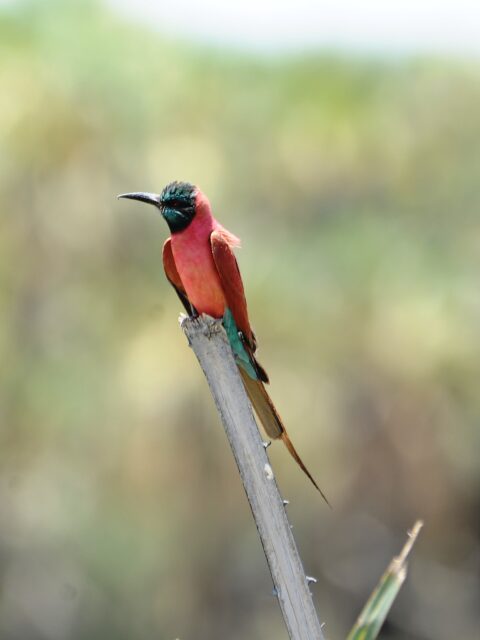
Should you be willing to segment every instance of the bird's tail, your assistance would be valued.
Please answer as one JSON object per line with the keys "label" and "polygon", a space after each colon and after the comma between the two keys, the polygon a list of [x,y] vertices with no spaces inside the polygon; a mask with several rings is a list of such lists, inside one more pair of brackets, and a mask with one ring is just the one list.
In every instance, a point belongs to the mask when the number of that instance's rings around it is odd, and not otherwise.
{"label": "bird's tail", "polygon": [[265,430],[269,437],[282,440],[287,448],[290,454],[310,480],[330,507],[328,500],[306,467],[296,450],[288,435],[284,425],[262,381],[252,379],[240,366],[239,368],[245,388],[255,411]]}

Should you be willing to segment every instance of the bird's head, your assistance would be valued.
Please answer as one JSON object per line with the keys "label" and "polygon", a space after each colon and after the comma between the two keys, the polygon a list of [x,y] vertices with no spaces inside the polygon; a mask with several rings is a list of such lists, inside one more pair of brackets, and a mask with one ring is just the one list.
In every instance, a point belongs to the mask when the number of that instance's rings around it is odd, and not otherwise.
{"label": "bird's head", "polygon": [[151,204],[157,207],[166,221],[172,233],[180,232],[187,228],[194,218],[198,209],[206,199],[199,189],[195,186],[187,182],[179,182],[175,181],[167,185],[159,195],[153,193],[141,192],[126,193],[118,196],[118,198],[127,198]]}

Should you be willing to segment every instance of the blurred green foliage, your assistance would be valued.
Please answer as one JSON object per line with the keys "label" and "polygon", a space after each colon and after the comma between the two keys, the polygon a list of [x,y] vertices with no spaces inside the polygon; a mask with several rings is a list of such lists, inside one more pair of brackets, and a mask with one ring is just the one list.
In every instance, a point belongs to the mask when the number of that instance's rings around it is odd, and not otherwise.
{"label": "blurred green foliage", "polygon": [[308,574],[320,578],[314,592],[329,638],[344,638],[380,574],[417,516],[426,522],[406,584],[383,632],[385,638],[474,640],[478,627],[478,512],[480,503],[478,456],[480,353],[479,253],[480,249],[480,65],[479,61],[353,59],[322,55],[264,58],[176,43],[122,18],[93,1],[41,0],[0,6],[0,462],[0,635],[2,639],[265,638],[286,637],[263,557],[232,459],[201,373],[175,321],[181,306],[162,275],[160,251],[168,230],[152,209],[114,200],[117,193],[132,190],[158,191],[172,178],[193,181],[209,195],[218,218],[244,241],[239,257],[261,353],[272,380],[271,391],[301,454],[335,507],[331,514],[280,445],[269,449],[282,491],[293,502],[288,509]]}

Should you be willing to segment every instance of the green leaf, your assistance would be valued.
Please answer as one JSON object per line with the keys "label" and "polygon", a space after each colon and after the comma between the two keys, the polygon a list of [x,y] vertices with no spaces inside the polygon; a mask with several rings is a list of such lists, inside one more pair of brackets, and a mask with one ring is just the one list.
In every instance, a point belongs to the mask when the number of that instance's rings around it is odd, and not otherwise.
{"label": "green leaf", "polygon": [[407,567],[406,560],[423,525],[422,521],[417,521],[409,535],[408,539],[399,556],[395,556],[370,597],[349,634],[347,640],[373,640],[377,637],[393,603],[407,575]]}

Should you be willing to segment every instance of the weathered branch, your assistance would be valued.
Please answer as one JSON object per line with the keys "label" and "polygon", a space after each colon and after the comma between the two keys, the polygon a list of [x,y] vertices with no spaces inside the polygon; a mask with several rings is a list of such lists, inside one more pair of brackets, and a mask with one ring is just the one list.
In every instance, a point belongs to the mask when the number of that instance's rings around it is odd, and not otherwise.
{"label": "weathered branch", "polygon": [[309,589],[308,583],[277,486],[246,394],[228,341],[221,322],[205,315],[195,319],[181,317],[181,325],[197,357],[207,379],[235,458],[263,546],[274,584],[276,593],[290,638],[294,640],[323,640],[322,632]]}

